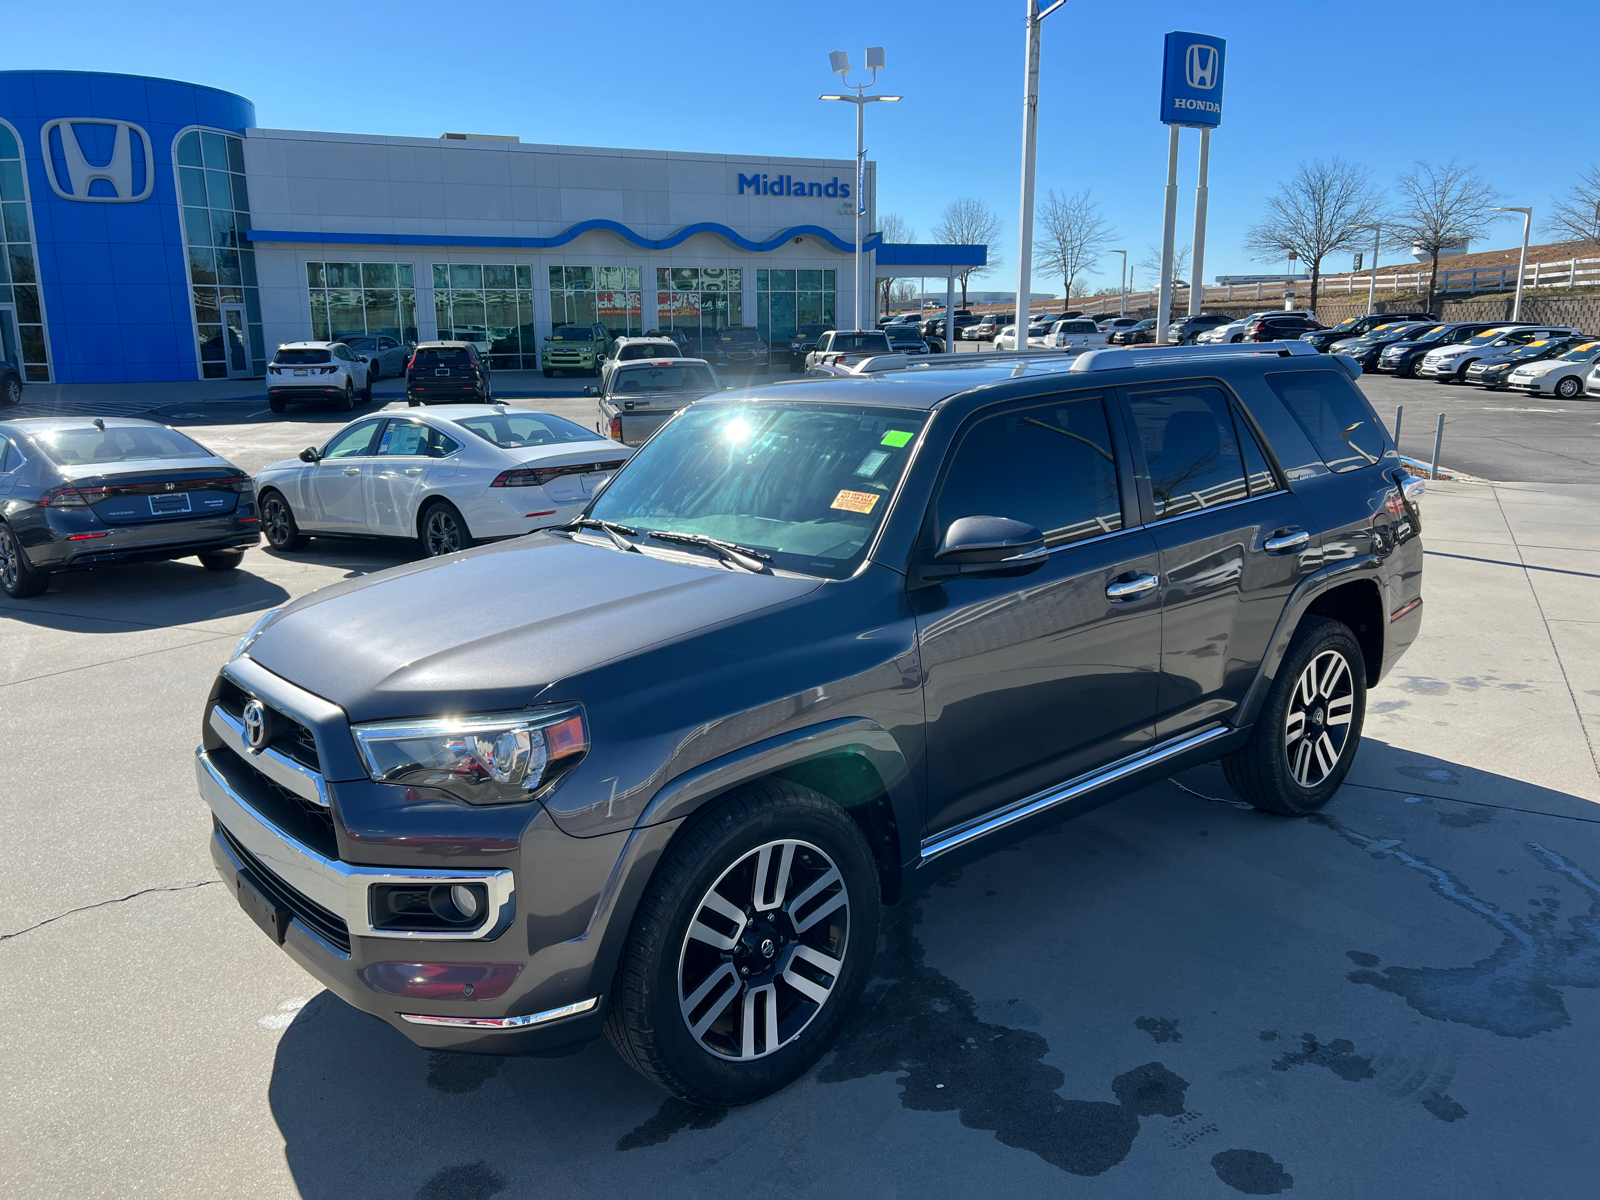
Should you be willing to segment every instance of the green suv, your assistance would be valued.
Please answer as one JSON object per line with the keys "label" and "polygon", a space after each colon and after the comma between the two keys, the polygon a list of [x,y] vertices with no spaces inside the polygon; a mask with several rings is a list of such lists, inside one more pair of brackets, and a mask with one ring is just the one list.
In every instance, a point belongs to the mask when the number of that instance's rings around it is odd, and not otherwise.
{"label": "green suv", "polygon": [[556,326],[551,335],[546,338],[541,354],[541,366],[545,377],[550,378],[558,371],[582,371],[591,375],[599,375],[601,363],[612,339],[610,333],[604,325],[597,322],[592,324],[564,324]]}

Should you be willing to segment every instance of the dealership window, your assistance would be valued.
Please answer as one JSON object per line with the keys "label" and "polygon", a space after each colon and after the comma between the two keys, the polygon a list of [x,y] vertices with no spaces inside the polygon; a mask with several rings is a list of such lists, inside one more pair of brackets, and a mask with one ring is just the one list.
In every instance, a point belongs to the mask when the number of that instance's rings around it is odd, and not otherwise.
{"label": "dealership window", "polygon": [[834,325],[835,319],[835,270],[757,269],[758,326],[764,340],[770,344],[790,338],[800,326],[810,324]]}
{"label": "dealership window", "polygon": [[641,269],[637,267],[611,266],[550,266],[549,271],[552,325],[602,323],[614,337],[641,334],[642,327]]}
{"label": "dealership window", "polygon": [[738,268],[657,268],[658,306],[659,328],[681,330],[690,337],[692,347],[711,344],[722,328],[743,325],[742,300],[742,270]]}
{"label": "dealership window", "polygon": [[235,378],[264,376],[266,359],[254,253],[247,238],[250,222],[242,139],[214,131],[190,130],[179,137],[176,148],[178,183],[202,378]]}
{"label": "dealership window", "polygon": [[0,357],[21,366],[27,381],[49,382],[50,373],[34,246],[20,143],[9,126],[0,122]]}
{"label": "dealership window", "polygon": [[533,369],[538,366],[535,333],[531,268],[527,266],[451,263],[431,264],[438,338],[472,342],[482,354],[488,355],[492,369]]}
{"label": "dealership window", "polygon": [[417,338],[414,266],[410,263],[333,262],[311,261],[306,264],[312,335],[314,340],[338,340],[361,335],[386,336],[414,344]]}

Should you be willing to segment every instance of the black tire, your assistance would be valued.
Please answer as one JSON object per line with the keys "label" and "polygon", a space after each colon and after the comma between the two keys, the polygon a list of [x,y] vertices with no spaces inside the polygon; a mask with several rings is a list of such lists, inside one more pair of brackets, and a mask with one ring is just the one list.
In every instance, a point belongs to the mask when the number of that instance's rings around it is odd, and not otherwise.
{"label": "black tire", "polygon": [[[781,780],[765,780],[740,790],[695,817],[670,848],[636,911],[609,1001],[605,1033],[625,1062],[672,1094],[698,1106],[729,1106],[752,1102],[785,1087],[810,1069],[835,1041],[870,974],[880,918],[877,873],[871,852],[857,824],[830,800],[804,787]],[[729,897],[752,893],[761,862],[789,867],[781,882],[802,897],[832,870],[838,877],[797,909],[814,922],[800,929],[784,900],[768,908],[768,917],[747,904],[740,923],[725,914],[739,909]],[[729,950],[689,934],[692,925],[725,938]],[[685,1016],[682,998],[700,980],[688,997],[711,986]],[[777,1046],[766,1046],[771,1025],[757,1016],[776,1015]],[[840,969],[834,972],[818,964],[818,955],[831,955]],[[708,907],[714,890],[723,908]],[[688,1022],[705,1022],[698,1037]]]}
{"label": "black tire", "polygon": [[375,359],[368,364],[368,377],[369,390],[371,383],[381,380],[382,376],[381,364]]}
{"label": "black tire", "polygon": [[201,554],[198,558],[202,566],[209,571],[219,572],[233,570],[239,567],[242,562],[244,555],[243,551],[230,551]]}
{"label": "black tire", "polygon": [[266,490],[260,497],[260,512],[262,529],[272,549],[284,552],[294,552],[304,549],[310,539],[299,529],[287,500],[282,494],[274,490]]}
{"label": "black tire", "polygon": [[424,507],[418,517],[418,541],[421,552],[428,557],[436,557],[470,548],[474,542],[466,523],[458,509],[447,500],[433,500]]}
{"label": "black tire", "polygon": [[1416,367],[1414,362],[1410,360],[1406,360],[1396,369],[1395,373],[1398,378],[1411,379],[1416,378]]}
{"label": "black tire", "polygon": [[35,597],[45,592],[49,585],[49,572],[32,568],[14,533],[7,524],[0,522],[0,589],[11,599],[22,599]]}
{"label": "black tire", "polygon": [[20,404],[22,399],[22,384],[20,378],[15,375],[7,375],[3,383],[0,387],[0,400],[7,406],[15,406]]}
{"label": "black tire", "polygon": [[275,414],[283,414],[286,410],[286,401],[279,397],[269,397],[268,402],[270,410]]}
{"label": "black tire", "polygon": [[[1366,698],[1366,668],[1359,643],[1347,625],[1328,618],[1308,617],[1297,630],[1259,714],[1249,742],[1238,751],[1221,759],[1226,778],[1237,794],[1260,810],[1288,816],[1304,816],[1322,808],[1340,787],[1359,748]],[[1341,727],[1345,732],[1335,746],[1335,731]]]}
{"label": "black tire", "polygon": [[551,369],[546,368],[542,371],[544,378],[548,379],[553,377],[554,371]]}
{"label": "black tire", "polygon": [[343,395],[337,403],[337,407],[342,411],[348,412],[353,411],[356,406],[356,395],[353,380],[347,379],[346,389]]}
{"label": "black tire", "polygon": [[372,390],[373,376],[370,370],[366,376],[363,388],[360,394],[361,401],[364,403],[369,403],[373,400]]}
{"label": "black tire", "polygon": [[1583,393],[1583,381],[1574,376],[1567,376],[1558,381],[1554,390],[1556,396],[1565,399],[1575,399]]}

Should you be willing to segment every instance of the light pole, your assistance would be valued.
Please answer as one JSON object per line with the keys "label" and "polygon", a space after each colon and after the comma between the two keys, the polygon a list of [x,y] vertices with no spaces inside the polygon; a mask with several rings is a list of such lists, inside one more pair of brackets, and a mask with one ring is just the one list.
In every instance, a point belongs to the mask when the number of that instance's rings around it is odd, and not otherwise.
{"label": "light pole", "polygon": [[1374,234],[1374,239],[1369,278],[1369,291],[1367,315],[1372,315],[1375,310],[1375,296],[1378,261],[1381,241],[1382,223],[1355,225],[1347,227],[1351,231],[1359,229],[1371,229]]}
{"label": "light pole", "polygon": [[1199,316],[1203,307],[1204,288],[1203,277],[1208,199],[1208,170],[1210,127],[1201,127],[1200,136],[1199,162],[1194,217],[1194,225],[1190,288],[1188,300],[1188,312],[1190,316]]}
{"label": "light pole", "polygon": [[1019,228],[1017,311],[1016,320],[1018,333],[1012,349],[1020,354],[1027,349],[1027,329],[1031,321],[1031,267],[1037,127],[1038,83],[1042,19],[1063,6],[1066,0],[1057,0],[1041,11],[1038,0],[1026,0],[1025,90]]}
{"label": "light pole", "polygon": [[875,85],[877,72],[885,68],[884,47],[867,47],[866,52],[866,69],[872,72],[872,78],[864,84],[850,85],[847,78],[851,68],[847,51],[830,52],[831,70],[840,76],[845,87],[854,87],[856,94],[824,94],[818,99],[853,103],[857,108],[857,127],[855,231],[854,265],[855,269],[854,314],[857,328],[864,328],[861,321],[863,306],[862,273],[863,259],[862,217],[866,214],[865,175],[864,116],[865,104],[876,102],[896,102],[904,97],[897,95],[865,95],[865,88]]}
{"label": "light pole", "polygon": [[1494,211],[1518,212],[1524,215],[1524,233],[1519,261],[1519,266],[1512,318],[1513,322],[1519,320],[1524,287],[1524,278],[1531,225],[1531,207],[1509,206],[1495,206]]}
{"label": "light pole", "polygon": [[1119,316],[1126,317],[1126,300],[1128,288],[1127,273],[1127,250],[1111,250],[1110,253],[1116,253],[1122,256],[1120,280],[1119,305]]}

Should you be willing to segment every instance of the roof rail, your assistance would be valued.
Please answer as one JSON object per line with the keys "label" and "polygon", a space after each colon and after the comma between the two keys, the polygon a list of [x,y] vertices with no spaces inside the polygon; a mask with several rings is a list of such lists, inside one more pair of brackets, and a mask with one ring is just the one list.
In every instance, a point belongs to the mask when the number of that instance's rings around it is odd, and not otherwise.
{"label": "roof rail", "polygon": [[1074,373],[1127,368],[1147,362],[1194,357],[1275,357],[1317,355],[1318,351],[1308,343],[1292,340],[1261,343],[1239,343],[1216,345],[1118,347],[1085,352],[1074,361],[1070,369]]}

